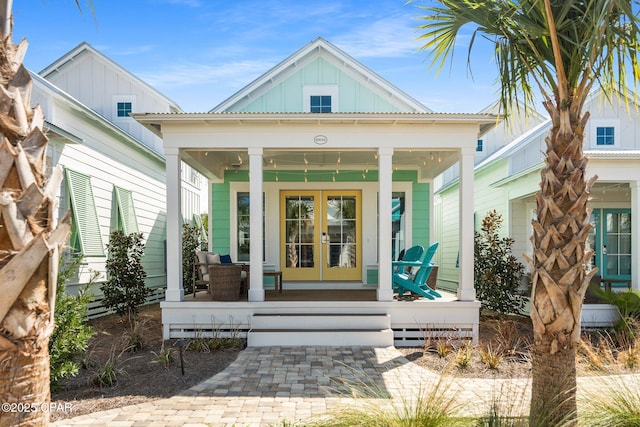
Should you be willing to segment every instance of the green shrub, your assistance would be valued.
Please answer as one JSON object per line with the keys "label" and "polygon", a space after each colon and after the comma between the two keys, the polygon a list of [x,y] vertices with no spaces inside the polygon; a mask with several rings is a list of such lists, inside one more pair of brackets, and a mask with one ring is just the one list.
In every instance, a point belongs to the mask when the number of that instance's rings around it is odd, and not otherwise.
{"label": "green shrub", "polygon": [[185,294],[190,294],[193,290],[193,269],[195,261],[195,256],[196,252],[201,246],[201,233],[198,227],[187,224],[183,224],[182,247],[183,279],[183,286]]}
{"label": "green shrub", "polygon": [[97,272],[92,275],[89,281],[81,290],[77,296],[65,294],[65,284],[69,278],[75,275],[82,258],[78,258],[67,264],[61,263],[57,279],[57,289],[54,318],[55,322],[55,327],[49,342],[50,364],[50,383],[53,390],[59,389],[59,380],[77,375],[81,363],[77,359],[87,349],[89,340],[94,334],[93,328],[87,323],[88,305],[92,298],[89,289],[97,276]]}
{"label": "green shrub", "polygon": [[140,261],[144,253],[143,233],[133,233],[126,235],[121,231],[115,231],[110,234],[109,244],[107,245],[108,257],[106,264],[107,280],[101,287],[104,297],[103,303],[106,308],[112,309],[121,316],[128,316],[129,322],[136,318],[139,306],[145,302],[151,290],[145,286],[146,273]]}
{"label": "green shrub", "polygon": [[474,274],[477,297],[481,302],[483,308],[495,311],[500,314],[519,314],[525,306],[525,297],[518,292],[521,278],[524,272],[524,267],[512,253],[513,239],[508,237],[500,238],[498,232],[502,224],[502,216],[493,210],[483,219],[481,233],[475,232],[474,259]]}
{"label": "green shrub", "polygon": [[640,329],[640,292],[632,290],[619,292],[606,291],[599,288],[595,288],[594,292],[607,303],[616,307],[619,313],[619,317],[613,326],[616,336],[619,345],[626,346],[634,345],[638,337],[638,332]]}

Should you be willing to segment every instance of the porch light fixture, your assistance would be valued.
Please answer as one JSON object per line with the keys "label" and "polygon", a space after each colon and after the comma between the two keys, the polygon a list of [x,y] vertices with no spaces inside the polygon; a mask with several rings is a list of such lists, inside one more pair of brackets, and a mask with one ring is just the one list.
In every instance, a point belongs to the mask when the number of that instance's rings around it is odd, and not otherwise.
{"label": "porch light fixture", "polygon": [[306,157],[306,153],[304,153],[304,161],[305,165],[308,165],[308,159]]}

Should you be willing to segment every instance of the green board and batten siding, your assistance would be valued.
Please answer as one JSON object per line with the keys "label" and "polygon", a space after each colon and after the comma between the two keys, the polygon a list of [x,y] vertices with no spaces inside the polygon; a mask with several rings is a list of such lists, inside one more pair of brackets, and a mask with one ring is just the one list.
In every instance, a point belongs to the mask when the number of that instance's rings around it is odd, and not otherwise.
{"label": "green board and batten siding", "polygon": [[338,107],[340,112],[400,112],[399,109],[378,95],[327,59],[319,57],[299,69],[283,80],[277,83],[271,88],[253,101],[238,110],[240,112],[303,112],[303,86],[336,86],[338,90]]}

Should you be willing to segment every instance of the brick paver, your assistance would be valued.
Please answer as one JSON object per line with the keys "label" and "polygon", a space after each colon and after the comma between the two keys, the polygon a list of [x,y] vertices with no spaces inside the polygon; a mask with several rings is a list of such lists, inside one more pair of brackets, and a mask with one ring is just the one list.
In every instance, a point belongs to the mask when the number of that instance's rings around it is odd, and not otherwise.
{"label": "brick paver", "polygon": [[[529,380],[450,378],[417,366],[409,361],[395,348],[341,347],[254,347],[243,350],[236,360],[223,371],[176,396],[139,405],[133,405],[57,421],[53,426],[120,426],[127,427],[166,426],[259,426],[282,425],[282,421],[299,422],[321,416],[342,407],[372,404],[379,408],[404,408],[421,396],[428,396],[432,393],[449,396],[463,414],[487,414],[490,407],[496,403],[509,410],[508,414],[527,413],[530,387]],[[602,386],[602,382],[592,378],[579,378],[579,393]],[[629,381],[629,377],[620,377],[625,384],[640,390],[640,381],[633,375],[634,381]]]}

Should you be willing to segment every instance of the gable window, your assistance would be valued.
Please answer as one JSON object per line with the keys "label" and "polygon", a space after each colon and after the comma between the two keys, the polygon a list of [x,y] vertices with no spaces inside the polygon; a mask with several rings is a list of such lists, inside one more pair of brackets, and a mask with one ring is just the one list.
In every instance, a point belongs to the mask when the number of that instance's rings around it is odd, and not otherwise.
{"label": "gable window", "polygon": [[483,152],[483,141],[482,139],[478,139],[477,141],[476,152]]}
{"label": "gable window", "polygon": [[90,177],[81,173],[69,169],[65,169],[65,182],[69,197],[68,196],[69,204],[71,209],[73,225],[69,244],[73,255],[80,256],[104,256],[104,250],[93,192]]}
{"label": "gable window", "polygon": [[338,106],[339,98],[339,88],[335,85],[304,85],[302,93],[302,111],[308,113],[334,113],[340,111]]}
{"label": "gable window", "polygon": [[128,190],[115,186],[114,187],[114,205],[113,213],[114,218],[112,218],[113,224],[113,229],[121,231],[126,235],[138,232],[139,230],[133,202],[132,192]]}
{"label": "gable window", "polygon": [[130,102],[118,102],[117,105],[117,117],[121,118],[125,118],[130,116],[129,115],[132,111],[132,103]]}
{"label": "gable window", "polygon": [[310,98],[310,113],[332,113],[331,102],[332,97],[328,95],[312,95]]}
{"label": "gable window", "polygon": [[614,127],[596,127],[596,145],[601,146],[614,145],[615,141],[614,136]]}
{"label": "gable window", "polygon": [[132,120],[129,114],[134,111],[136,103],[136,95],[124,94],[126,95],[113,95],[111,99],[111,117],[114,122],[121,122],[128,121]]}

